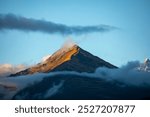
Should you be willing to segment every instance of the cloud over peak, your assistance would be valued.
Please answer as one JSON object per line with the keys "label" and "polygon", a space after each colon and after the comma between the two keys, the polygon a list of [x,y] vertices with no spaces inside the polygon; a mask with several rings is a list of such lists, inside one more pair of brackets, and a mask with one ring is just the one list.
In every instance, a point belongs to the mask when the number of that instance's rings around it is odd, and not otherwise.
{"label": "cloud over peak", "polygon": [[56,34],[67,35],[72,35],[72,34],[76,35],[80,35],[88,33],[99,32],[107,32],[118,28],[112,26],[106,25],[102,25],[84,26],[68,26],[64,24],[55,23],[50,21],[41,20],[19,16],[12,14],[0,14],[0,30],[8,29],[11,30],[13,29],[25,31],[37,31],[51,34],[58,33]]}

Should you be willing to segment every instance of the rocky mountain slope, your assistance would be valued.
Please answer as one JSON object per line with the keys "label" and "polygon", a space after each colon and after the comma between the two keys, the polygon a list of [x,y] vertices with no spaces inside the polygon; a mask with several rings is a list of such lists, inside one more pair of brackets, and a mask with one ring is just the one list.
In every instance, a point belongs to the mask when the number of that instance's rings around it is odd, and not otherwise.
{"label": "rocky mountain slope", "polygon": [[56,52],[45,61],[36,65],[32,67],[22,71],[15,74],[9,75],[11,76],[15,76],[31,74],[38,73],[45,73],[57,71],[68,71],[85,72],[93,72],[97,69],[96,68],[100,67],[117,68],[117,67],[95,56],[84,50],[75,44],[76,45],[74,45],[67,47],[63,47]]}

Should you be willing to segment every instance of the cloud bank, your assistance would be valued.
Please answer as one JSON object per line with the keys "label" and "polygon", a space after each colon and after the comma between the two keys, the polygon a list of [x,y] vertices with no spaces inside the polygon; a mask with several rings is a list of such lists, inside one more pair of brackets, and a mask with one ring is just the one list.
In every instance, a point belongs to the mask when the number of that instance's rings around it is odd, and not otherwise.
{"label": "cloud bank", "polygon": [[149,85],[150,87],[150,72],[142,71],[144,70],[139,70],[139,68],[141,65],[142,64],[138,61],[131,61],[133,62],[129,62],[125,65],[118,69],[114,69],[104,68],[105,67],[101,68],[98,68],[95,73],[95,76],[105,79],[110,80],[108,81],[114,80],[124,83],[128,85],[142,86],[146,86]]}
{"label": "cloud bank", "polygon": [[24,17],[20,16],[17,16],[13,14],[0,14],[0,30],[7,29],[11,30],[13,29],[25,31],[38,31],[51,34],[57,33],[63,35],[68,35],[72,34],[79,35],[88,33],[99,32],[107,32],[116,29],[116,27],[111,26],[107,25],[103,25],[87,26],[68,26],[64,24],[55,23],[50,21],[40,20],[29,18]]}
{"label": "cloud bank", "polygon": [[0,78],[14,73],[18,72],[27,68],[28,67],[24,65],[20,65],[14,66],[10,64],[0,64]]}
{"label": "cloud bank", "polygon": [[[63,71],[47,73],[39,73],[31,75],[27,75],[15,77],[10,77],[4,76],[7,73],[13,73],[13,71],[17,71],[21,69],[25,69],[27,67],[22,65],[14,66],[13,66],[9,64],[0,65],[0,72],[3,77],[1,77],[1,80],[2,82],[4,78],[5,80],[3,81],[10,81],[19,84],[22,82],[25,84],[26,84],[25,81],[27,82],[27,85],[30,81],[31,79],[34,80],[39,79],[39,77],[52,76],[58,75],[60,74],[65,75],[63,74],[71,75],[75,75],[98,78],[102,78],[108,80],[108,81],[115,80],[126,83],[126,84],[133,85],[143,85],[147,84],[150,85],[150,72],[143,71],[138,68],[142,65],[141,64],[139,61],[131,61],[133,62],[129,62],[125,65],[117,69],[112,69],[104,67],[97,68],[95,72],[96,73],[85,73],[87,72],[80,73],[73,71]],[[28,78],[30,77],[32,77],[34,78]],[[33,77],[37,77],[38,78],[35,78]],[[28,81],[29,79],[29,82]]]}
{"label": "cloud bank", "polygon": [[37,74],[30,75],[15,77],[6,77],[0,78],[0,99],[11,99],[13,96],[14,95],[19,91],[24,88],[37,82],[40,82],[43,78],[48,76],[48,74],[45,74],[39,73]]}

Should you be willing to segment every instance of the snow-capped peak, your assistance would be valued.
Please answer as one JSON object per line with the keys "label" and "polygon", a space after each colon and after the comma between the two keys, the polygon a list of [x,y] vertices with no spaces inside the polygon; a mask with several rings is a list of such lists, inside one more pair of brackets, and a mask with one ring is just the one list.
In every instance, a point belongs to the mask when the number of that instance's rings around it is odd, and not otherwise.
{"label": "snow-capped peak", "polygon": [[147,57],[144,62],[145,63],[142,63],[138,69],[138,70],[148,72],[150,72],[150,61]]}
{"label": "snow-capped peak", "polygon": [[149,65],[150,67],[150,61],[147,57],[144,62],[145,65]]}

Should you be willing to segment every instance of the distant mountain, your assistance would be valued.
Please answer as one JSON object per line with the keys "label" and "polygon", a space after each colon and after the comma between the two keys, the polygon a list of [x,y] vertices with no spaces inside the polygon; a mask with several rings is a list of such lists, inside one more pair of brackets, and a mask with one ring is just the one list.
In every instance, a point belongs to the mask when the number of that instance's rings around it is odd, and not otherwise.
{"label": "distant mountain", "polygon": [[147,57],[144,62],[144,63],[141,64],[139,68],[138,66],[138,70],[148,72],[150,72],[150,61]]}
{"label": "distant mountain", "polygon": [[75,44],[76,45],[68,46],[70,47],[65,46],[60,49],[51,56],[45,61],[38,64],[32,67],[25,70],[19,72],[15,74],[11,74],[10,76],[18,76],[22,75],[33,74],[38,72],[39,73],[45,73],[57,71],[68,71],[85,72],[93,72],[97,69],[95,68],[102,67],[113,68],[117,68],[117,67],[97,57],[82,49],[78,46]]}

